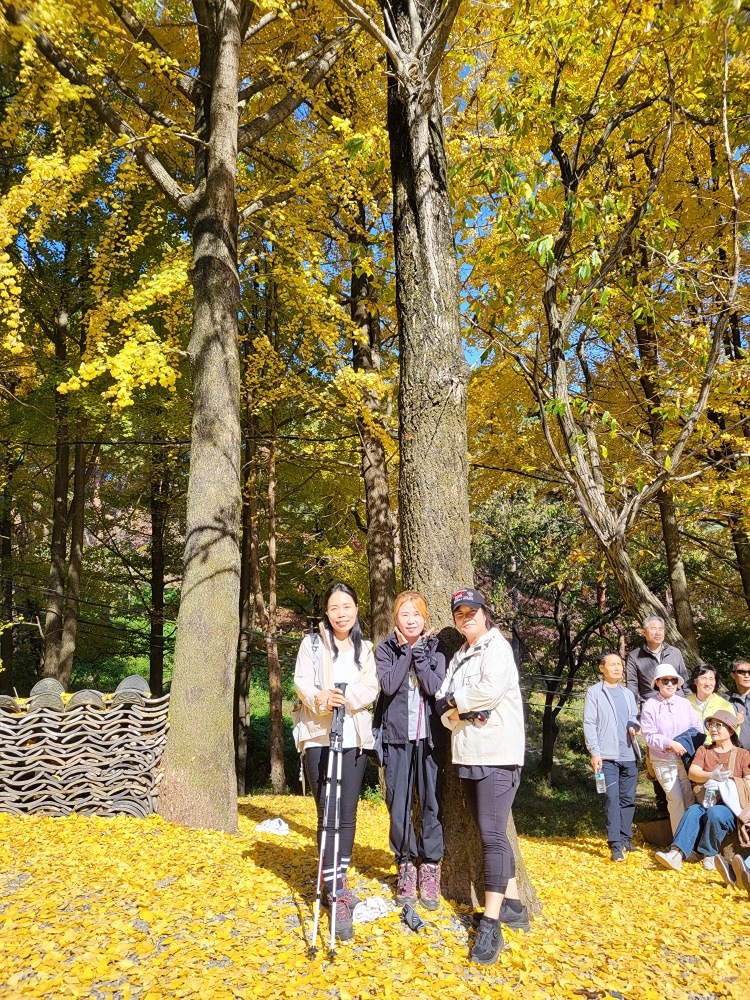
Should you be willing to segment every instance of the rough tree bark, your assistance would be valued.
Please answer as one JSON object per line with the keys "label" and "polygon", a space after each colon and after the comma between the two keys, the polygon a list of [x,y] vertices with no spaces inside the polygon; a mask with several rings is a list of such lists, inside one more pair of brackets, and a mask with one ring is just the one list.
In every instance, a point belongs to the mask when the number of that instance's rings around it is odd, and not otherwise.
{"label": "rough tree bark", "polygon": [[[358,419],[357,426],[360,438],[361,464],[367,514],[366,541],[369,577],[371,637],[376,644],[392,631],[392,610],[396,592],[394,528],[390,504],[388,471],[384,444],[366,419]],[[353,365],[356,371],[380,371],[380,323],[371,275],[364,269],[359,271],[353,263],[351,283],[351,316],[359,331],[353,345]],[[350,242],[360,248],[363,256],[368,255],[366,207],[360,202],[358,206],[360,228],[358,232],[350,234]],[[371,397],[366,402],[376,422],[379,418],[380,401]]]}
{"label": "rough tree bark", "polygon": [[237,96],[241,40],[240,3],[226,0],[215,5],[196,4],[200,50],[199,80],[211,81],[197,107],[197,133],[205,138],[206,148],[196,158],[198,198],[190,218],[194,263],[192,333],[188,351],[193,371],[193,413],[183,581],[178,615],[174,674],[170,704],[172,723],[165,753],[163,790],[159,810],[164,817],[181,824],[235,831],[237,826],[236,785],[233,772],[232,717],[234,672],[239,626],[239,522],[241,503],[239,472],[240,447],[238,322],[239,284],[237,257],[238,217],[235,182],[239,118]]}
{"label": "rough tree bark", "polygon": [[[451,625],[450,598],[455,589],[472,583],[468,490],[467,389],[469,370],[463,352],[457,263],[444,143],[440,66],[460,0],[419,4],[411,0],[382,1],[383,29],[353,0],[336,1],[384,47],[388,62],[388,125],[393,193],[393,223],[396,264],[396,300],[399,329],[400,371],[399,397],[400,457],[399,506],[404,587],[418,589],[426,596],[436,628]],[[481,852],[477,832],[465,822],[467,811],[453,767],[447,767],[444,793],[445,839],[443,892],[452,898],[469,902]],[[538,905],[529,880],[521,878],[522,891],[533,911]]]}
{"label": "rough tree bark", "polygon": [[[193,370],[193,420],[183,579],[171,693],[171,726],[165,754],[159,811],[181,825],[234,831],[238,825],[232,742],[233,686],[239,627],[239,579],[240,451],[238,328],[239,291],[237,248],[239,216],[237,202],[238,150],[249,150],[297,110],[335,62],[352,30],[348,23],[329,33],[317,32],[315,42],[290,56],[296,77],[279,99],[240,126],[239,111],[255,105],[251,98],[280,82],[278,75],[263,71],[249,84],[250,67],[239,68],[243,38],[256,38],[266,25],[274,26],[280,14],[270,10],[254,24],[255,5],[244,0],[193,0],[194,23],[172,23],[176,48],[169,53],[170,33],[153,32],[136,11],[118,0],[110,0],[101,16],[113,16],[112,37],[128,32],[136,45],[146,48],[155,61],[135,55],[136,78],[130,94],[120,75],[130,71],[121,60],[113,72],[103,70],[90,80],[84,63],[62,47],[40,24],[56,30],[43,5],[30,3],[21,10],[2,0],[5,15],[62,77],[79,89],[91,109],[124,144],[174,210],[187,220],[193,255],[193,324],[188,353]],[[186,104],[196,112],[192,128],[175,122],[175,142],[186,142],[193,159],[193,188],[184,190],[188,174],[170,175],[168,164],[182,158],[164,155],[146,138],[151,125],[182,115]],[[165,97],[162,108],[140,98],[152,65],[159,66],[151,94]],[[242,218],[265,211],[280,198],[271,194],[266,198],[248,199]],[[96,57],[105,60],[109,48],[100,46]],[[85,41],[96,43],[96,26]]]}

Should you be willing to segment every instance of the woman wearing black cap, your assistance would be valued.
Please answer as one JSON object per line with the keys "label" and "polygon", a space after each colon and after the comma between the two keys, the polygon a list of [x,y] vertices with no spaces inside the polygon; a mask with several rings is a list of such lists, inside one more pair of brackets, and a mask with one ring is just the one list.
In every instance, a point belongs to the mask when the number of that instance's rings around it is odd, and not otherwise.
{"label": "woman wearing black cap", "polygon": [[504,945],[500,924],[528,929],[528,915],[518,898],[513,851],[506,833],[507,822],[520,779],[520,771],[524,761],[524,720],[517,670],[510,646],[490,618],[483,594],[466,587],[453,595],[451,605],[455,625],[465,638],[464,644],[453,657],[438,695],[438,708],[443,722],[451,731],[452,759],[457,768],[466,798],[480,833],[484,854],[485,906],[471,954],[472,961],[491,965]]}

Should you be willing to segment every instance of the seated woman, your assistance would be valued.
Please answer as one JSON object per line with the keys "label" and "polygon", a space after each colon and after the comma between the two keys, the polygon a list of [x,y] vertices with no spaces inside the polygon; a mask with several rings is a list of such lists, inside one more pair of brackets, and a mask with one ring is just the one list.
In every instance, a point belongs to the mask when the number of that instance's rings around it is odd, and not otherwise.
{"label": "seated woman", "polygon": [[[732,705],[716,691],[718,678],[716,670],[708,664],[704,663],[696,667],[693,671],[688,682],[691,693],[687,695],[687,700],[695,710],[701,720],[701,724],[720,710],[735,713]],[[710,734],[706,738],[707,743],[711,743]]]}
{"label": "seated woman", "polygon": [[706,808],[700,803],[692,805],[686,810],[675,833],[670,850],[656,853],[656,858],[663,866],[679,871],[685,858],[695,851],[703,858],[704,867],[713,868],[723,840],[735,827],[735,814],[721,799],[721,786],[732,778],[750,776],[750,752],[740,747],[736,732],[739,723],[733,712],[719,710],[706,719],[706,727],[714,743],[698,748],[689,770],[689,778],[699,784],[705,784],[710,778],[719,786],[715,803]]}

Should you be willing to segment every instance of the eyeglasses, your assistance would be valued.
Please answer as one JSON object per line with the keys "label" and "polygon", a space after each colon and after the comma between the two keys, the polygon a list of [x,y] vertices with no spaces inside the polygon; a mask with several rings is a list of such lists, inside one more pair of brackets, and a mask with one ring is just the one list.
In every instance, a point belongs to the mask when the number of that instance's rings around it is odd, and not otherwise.
{"label": "eyeglasses", "polygon": [[710,721],[706,723],[706,728],[710,730],[718,730],[724,728],[728,728],[724,723],[716,721]]}
{"label": "eyeglasses", "polygon": [[750,670],[739,669],[735,669],[734,673],[737,675],[746,677],[750,676]]}
{"label": "eyeglasses", "polygon": [[677,685],[679,682],[677,678],[661,678],[657,683],[664,685]]}

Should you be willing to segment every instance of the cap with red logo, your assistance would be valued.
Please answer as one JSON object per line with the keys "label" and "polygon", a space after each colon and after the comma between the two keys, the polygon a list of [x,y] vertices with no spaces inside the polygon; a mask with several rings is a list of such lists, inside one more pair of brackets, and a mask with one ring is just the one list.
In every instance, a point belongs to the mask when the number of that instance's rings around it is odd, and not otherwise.
{"label": "cap with red logo", "polygon": [[452,595],[451,602],[451,612],[453,613],[459,606],[464,605],[476,609],[486,607],[486,601],[482,594],[476,590],[467,588],[458,591]]}

